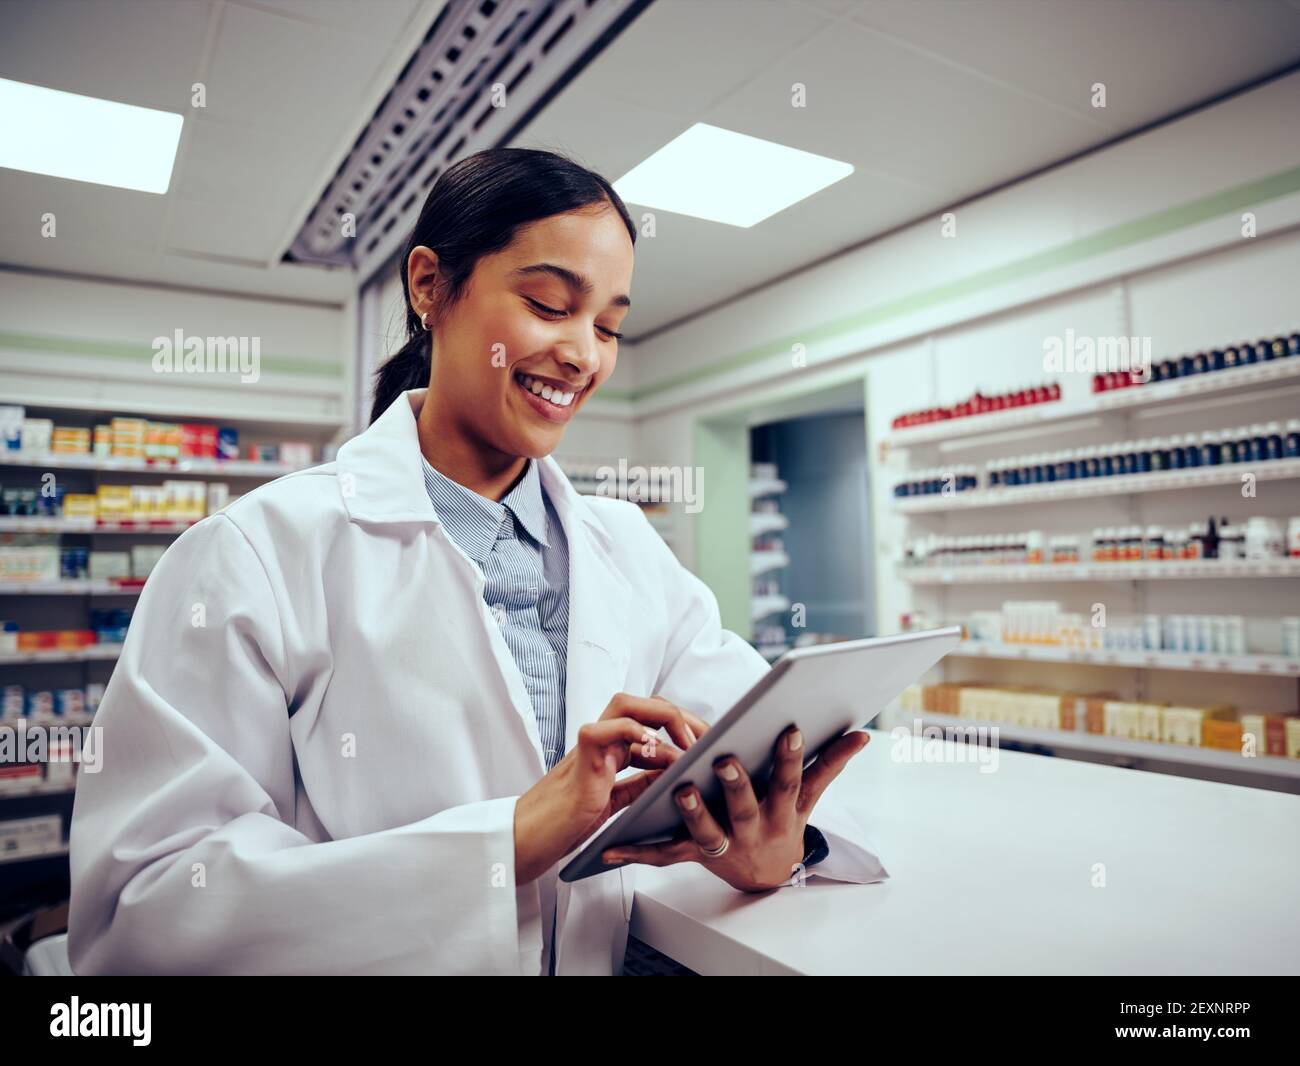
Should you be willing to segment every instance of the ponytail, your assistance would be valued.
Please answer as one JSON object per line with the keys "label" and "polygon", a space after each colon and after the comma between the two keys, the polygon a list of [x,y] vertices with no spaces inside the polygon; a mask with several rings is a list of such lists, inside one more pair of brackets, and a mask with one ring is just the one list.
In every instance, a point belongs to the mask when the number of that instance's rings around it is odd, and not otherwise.
{"label": "ponytail", "polygon": [[425,331],[422,326],[416,326],[417,330],[398,351],[382,364],[375,373],[374,397],[370,417],[371,424],[405,391],[429,385],[431,370],[431,334]]}

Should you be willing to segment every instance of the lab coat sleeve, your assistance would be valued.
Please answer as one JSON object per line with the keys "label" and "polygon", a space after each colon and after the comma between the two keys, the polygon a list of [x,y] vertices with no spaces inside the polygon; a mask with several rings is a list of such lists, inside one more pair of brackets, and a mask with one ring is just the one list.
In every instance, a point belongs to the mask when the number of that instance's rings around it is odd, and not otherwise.
{"label": "lab coat sleeve", "polygon": [[[714,724],[770,667],[761,654],[737,634],[722,627],[718,602],[706,583],[684,567],[651,526],[669,609],[669,637],[655,693]],[[889,876],[853,813],[833,796],[834,783],[820,798],[809,819],[825,836],[830,854],[807,871],[807,876],[862,883],[882,881]]]}
{"label": "lab coat sleeve", "polygon": [[305,651],[285,627],[268,571],[238,526],[221,513],[193,527],[173,544],[150,576],[93,726],[100,731],[100,767],[80,773],[70,833],[71,881],[68,954],[77,974],[241,974],[536,973],[540,948],[520,937],[514,873],[514,808],[517,797],[495,798],[443,810],[417,822],[334,841],[321,829],[310,836],[295,828],[296,770],[289,711]]}

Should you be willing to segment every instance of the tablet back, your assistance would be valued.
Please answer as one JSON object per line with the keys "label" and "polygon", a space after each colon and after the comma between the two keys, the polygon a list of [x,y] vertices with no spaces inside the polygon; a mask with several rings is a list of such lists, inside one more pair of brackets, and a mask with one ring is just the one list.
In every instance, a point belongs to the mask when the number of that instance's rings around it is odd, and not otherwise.
{"label": "tablet back", "polygon": [[865,726],[905,689],[958,644],[962,629],[954,627],[799,648],[782,657],[701,739],[618,817],[608,823],[560,873],[561,880],[572,881],[621,866],[604,864],[600,857],[605,849],[622,843],[650,843],[670,839],[683,825],[672,793],[685,784],[694,783],[715,815],[726,811],[721,788],[711,765],[724,755],[735,755],[749,774],[759,797],[764,795],[778,735],[789,726],[796,723],[804,734],[806,767],[822,747],[850,730]]}

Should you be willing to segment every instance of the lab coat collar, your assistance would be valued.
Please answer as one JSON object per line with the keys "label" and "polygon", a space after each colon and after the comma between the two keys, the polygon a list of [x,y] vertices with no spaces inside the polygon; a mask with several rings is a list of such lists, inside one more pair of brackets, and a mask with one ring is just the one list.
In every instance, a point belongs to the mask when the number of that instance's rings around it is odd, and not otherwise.
{"label": "lab coat collar", "polygon": [[[416,419],[428,389],[410,389],[399,396],[370,427],[340,446],[336,461],[343,502],[352,521],[376,524],[412,522],[442,524],[425,487]],[[605,550],[611,547],[611,535],[600,519],[576,491],[554,458],[548,456],[536,461],[541,484],[561,519],[575,519],[593,532]]]}

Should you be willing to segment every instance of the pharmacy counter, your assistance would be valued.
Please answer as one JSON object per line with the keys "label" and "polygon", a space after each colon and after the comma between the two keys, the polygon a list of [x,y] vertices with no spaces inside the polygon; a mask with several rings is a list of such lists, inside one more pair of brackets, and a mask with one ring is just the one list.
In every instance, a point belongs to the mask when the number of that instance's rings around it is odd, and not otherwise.
{"label": "pharmacy counter", "polygon": [[[927,751],[919,743],[902,745],[879,731],[831,788],[858,815],[892,876],[882,884],[856,885],[810,877],[807,885],[754,896],[737,892],[696,865],[639,869],[631,934],[701,974],[1231,974],[1300,972],[1300,796],[1007,751],[997,751],[994,773],[971,762],[915,761]],[[962,746],[936,741],[928,749],[954,756]]]}

